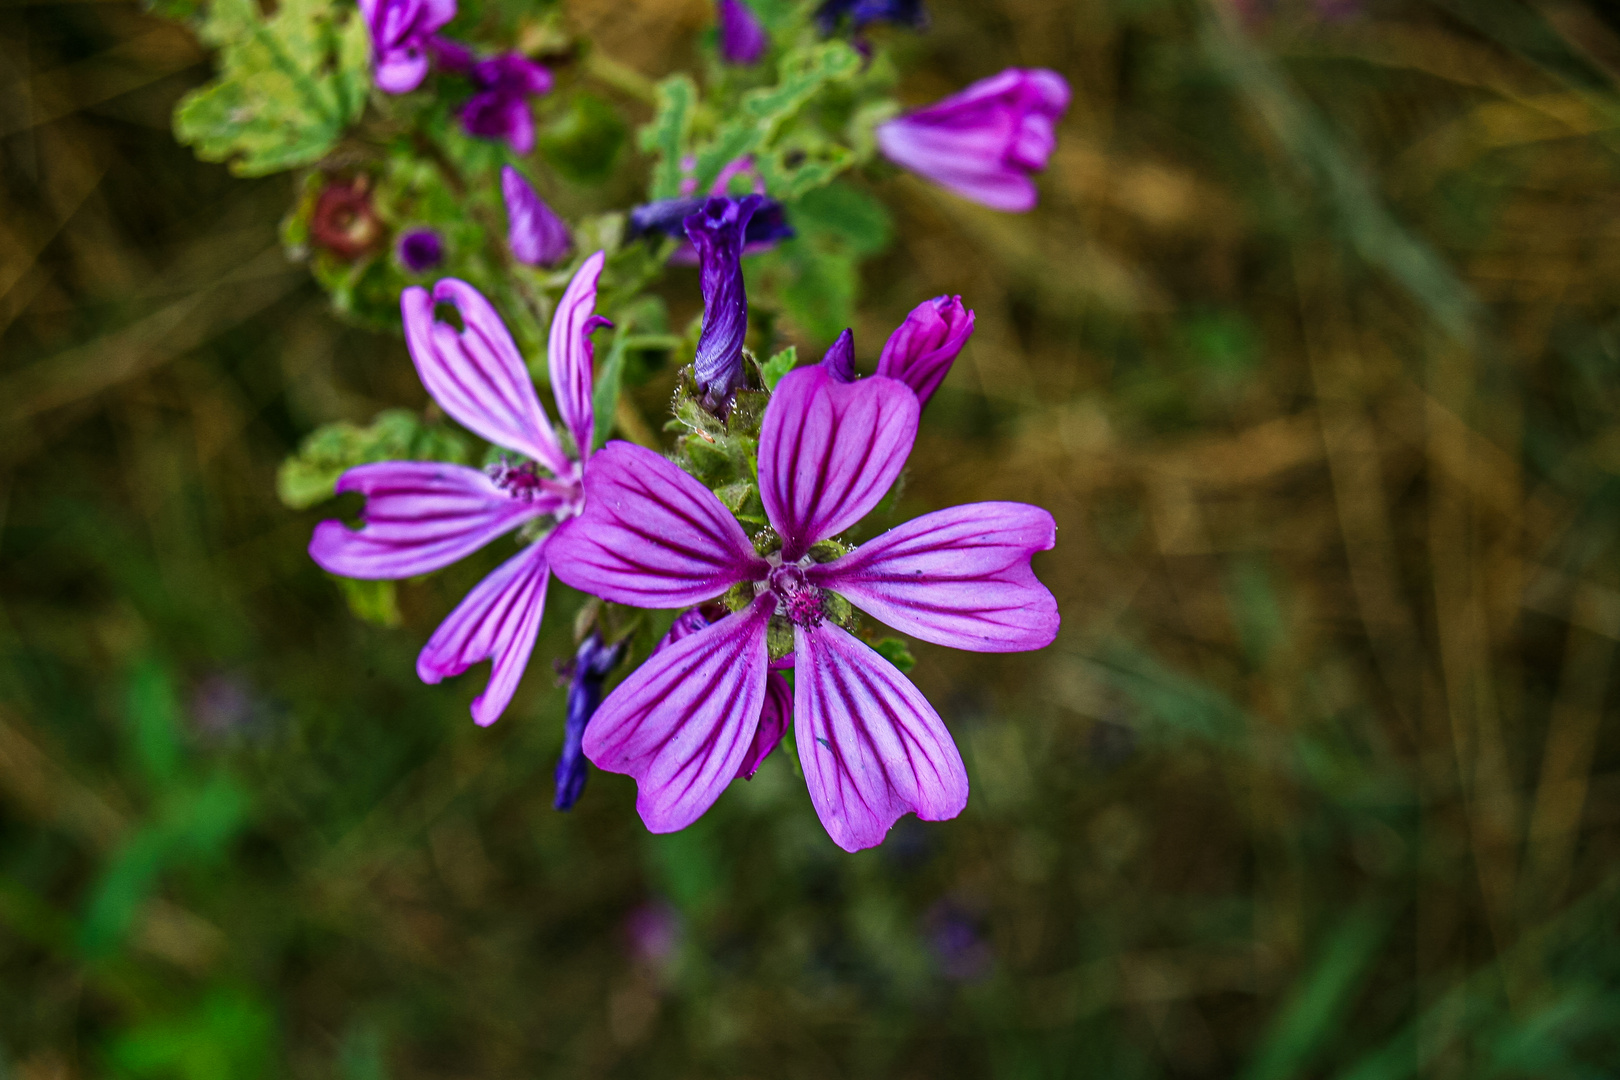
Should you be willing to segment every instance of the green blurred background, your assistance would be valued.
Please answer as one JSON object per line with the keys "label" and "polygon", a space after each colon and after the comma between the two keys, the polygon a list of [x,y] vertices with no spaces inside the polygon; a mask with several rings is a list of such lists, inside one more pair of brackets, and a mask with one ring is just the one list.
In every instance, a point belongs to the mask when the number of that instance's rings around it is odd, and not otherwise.
{"label": "green blurred background", "polygon": [[[294,514],[275,500],[275,467],[316,424],[425,403],[399,339],[345,327],[275,237],[294,179],[237,180],[173,143],[169,111],[210,69],[189,33],[119,1],[3,0],[0,25],[0,1078],[865,1078],[1602,1078],[1620,1071],[1620,743],[1611,711],[1620,590],[1620,19],[1598,0],[934,0],[926,35],[888,34],[916,103],[1012,64],[1058,68],[1076,90],[1035,214],[999,216],[897,175],[877,182],[895,215],[895,245],[865,268],[856,344],[867,359],[921,298],[956,291],[978,312],[978,332],[926,417],[904,501],[912,513],[987,497],[1033,500],[1057,515],[1059,546],[1035,561],[1065,615],[1058,644],[1038,654],[980,657],[918,645],[915,678],[952,725],[974,782],[969,810],[950,824],[902,823],[881,849],[850,857],[831,845],[781,754],[686,833],[651,838],[634,815],[632,782],[598,773],[571,815],[549,808],[563,702],[550,662],[571,652],[574,596],[561,587],[515,706],[487,732],[467,719],[483,670],[434,688],[416,681],[413,658],[433,626],[500,551],[401,590],[398,627],[362,624],[303,550],[319,509]],[[706,0],[571,0],[569,20],[614,59],[655,77],[686,61],[711,12]],[[663,406],[667,372],[636,391],[648,416]]]}

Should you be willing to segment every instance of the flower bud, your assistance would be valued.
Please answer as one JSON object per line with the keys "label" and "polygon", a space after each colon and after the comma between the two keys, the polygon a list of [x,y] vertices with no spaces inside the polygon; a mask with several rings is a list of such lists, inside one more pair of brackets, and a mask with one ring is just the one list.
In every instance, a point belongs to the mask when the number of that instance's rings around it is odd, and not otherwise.
{"label": "flower bud", "polygon": [[973,331],[975,315],[962,304],[960,296],[943,295],[919,304],[890,336],[881,354],[876,371],[877,375],[895,378],[907,384],[917,394],[920,403],[925,405],[938,387]]}

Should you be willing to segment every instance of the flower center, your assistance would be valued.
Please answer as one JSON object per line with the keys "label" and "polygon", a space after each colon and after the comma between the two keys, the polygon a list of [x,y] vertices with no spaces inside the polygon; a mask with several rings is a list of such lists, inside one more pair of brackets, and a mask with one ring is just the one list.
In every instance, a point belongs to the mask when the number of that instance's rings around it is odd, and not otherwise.
{"label": "flower center", "polygon": [[561,481],[542,475],[534,462],[525,460],[516,463],[503,458],[485,467],[485,472],[495,484],[511,498],[530,503],[544,493],[572,497],[578,496],[578,484]]}
{"label": "flower center", "polygon": [[[797,626],[812,627],[820,625],[825,614],[824,606],[825,592],[806,578],[803,566],[797,564],[773,565],[765,584],[778,600],[777,613]],[[780,557],[773,555],[772,560]]]}

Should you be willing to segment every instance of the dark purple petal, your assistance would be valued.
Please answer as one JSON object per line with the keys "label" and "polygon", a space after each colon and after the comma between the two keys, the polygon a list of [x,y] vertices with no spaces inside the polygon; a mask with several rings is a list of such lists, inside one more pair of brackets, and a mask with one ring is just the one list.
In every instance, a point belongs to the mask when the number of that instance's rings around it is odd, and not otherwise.
{"label": "dark purple petal", "polygon": [[[405,289],[400,304],[408,347],[424,387],[439,405],[464,427],[493,443],[528,456],[561,477],[572,469],[557,441],[515,343],[494,308],[475,288],[457,279],[441,279],[431,295],[419,286]],[[460,314],[466,329],[458,334],[450,325],[434,320],[434,302],[453,304]]]}
{"label": "dark purple petal", "polygon": [[367,497],[360,530],[351,530],[341,521],[329,520],[318,523],[308,550],[315,562],[331,573],[358,579],[399,579],[429,573],[453,563],[527,521],[559,509],[562,499],[548,494],[529,502],[511,498],[481,471],[447,463],[393,461],[358,466],[345,472],[337,481],[336,492],[357,492]]}
{"label": "dark purple petal", "polygon": [[572,244],[571,235],[567,225],[540,197],[518,170],[508,164],[502,168],[502,189],[509,223],[508,244],[515,260],[531,266],[550,266],[560,261],[568,252]]}
{"label": "dark purple petal", "polygon": [[740,263],[745,232],[750,218],[765,201],[757,195],[737,199],[709,198],[698,211],[684,219],[683,225],[698,254],[704,307],[703,322],[694,363],[695,382],[709,404],[723,403],[744,382],[742,348],[747,329],[748,311],[745,286]]}
{"label": "dark purple petal", "polygon": [[520,155],[528,154],[534,148],[534,130],[527,97],[549,92],[553,79],[548,69],[518,53],[507,53],[477,62],[468,74],[479,91],[461,108],[460,119],[465,130],[476,137],[505,140]]}
{"label": "dark purple petal", "polygon": [[492,724],[509,704],[528,662],[543,613],[548,577],[546,542],[541,541],[522,550],[484,578],[443,621],[418,656],[418,676],[429,685],[461,673],[482,660],[493,659],[490,680],[483,693],[472,702],[471,714],[480,727]]}
{"label": "dark purple petal", "polygon": [[824,0],[817,10],[815,18],[823,35],[833,34],[841,17],[848,15],[853,29],[859,30],[872,23],[885,21],[916,28],[922,27],[928,20],[920,0]]}
{"label": "dark purple petal", "polygon": [[921,516],[863,544],[837,560],[807,568],[804,575],[813,583],[839,593],[866,613],[903,632],[933,643],[977,652],[1009,652],[1042,648],[1054,640],[1060,621],[1056,601],[1030,568],[1031,555],[1055,545],[1055,525],[1048,511],[1024,503],[988,502],[955,507]]}
{"label": "dark purple petal", "polygon": [[718,0],[719,43],[721,56],[728,63],[736,65],[752,65],[762,57],[768,45],[768,37],[758,18],[743,0]]}
{"label": "dark purple petal", "polygon": [[879,147],[890,160],[965,197],[1002,211],[1023,212],[1034,207],[1037,195],[1029,174],[1044,168],[1055,141],[1054,126],[1069,104],[1069,87],[1061,75],[1044,69],[1008,69],[929,106],[879,125],[875,133]]}
{"label": "dark purple petal", "polygon": [[924,406],[936,390],[973,331],[976,315],[964,307],[959,296],[944,295],[919,304],[887,340],[878,363],[876,374],[896,378],[910,386]]}
{"label": "dark purple petal", "polygon": [[598,285],[606,260],[605,251],[598,251],[587,258],[575,273],[559,301],[550,326],[548,344],[548,360],[552,390],[561,419],[573,437],[582,461],[591,457],[594,427],[593,398],[593,347],[589,336],[599,326],[612,324],[594,313]]}
{"label": "dark purple petal", "polygon": [[554,570],[567,585],[611,601],[646,608],[677,608],[715,599],[737,582],[763,579],[767,567],[732,514],[710,490],[657,453],[622,441],[612,441],[592,458],[584,476],[585,508],[582,515],[565,523],[549,541]]}
{"label": "dark purple petal", "polygon": [[470,48],[461,43],[442,36],[434,36],[427,43],[434,62],[441,70],[464,75],[469,74],[477,63],[477,57]]}
{"label": "dark purple petal", "polygon": [[831,377],[837,381],[846,383],[855,381],[856,375],[852,330],[846,328],[839,336],[824,356],[821,365]]}
{"label": "dark purple petal", "polygon": [[555,774],[554,809],[569,810],[583,793],[588,773],[588,766],[583,751],[583,739],[589,722],[601,703],[603,683],[625,653],[625,642],[609,645],[603,642],[599,633],[593,632],[581,643],[574,658],[567,699],[564,741]]}
{"label": "dark purple petal", "polygon": [[444,257],[443,240],[437,231],[427,228],[410,229],[401,234],[396,251],[401,264],[412,273],[425,273],[441,265]]}
{"label": "dark purple petal", "polygon": [[763,702],[768,660],[766,633],[775,600],[763,595],[749,607],[675,643],[644,662],[606,700],[587,729],[584,742],[586,754],[599,769],[631,775],[638,783],[637,808],[649,830],[659,834],[684,828],[702,815],[735,777],[751,747]]}
{"label": "dark purple petal", "polygon": [[899,816],[914,810],[922,820],[944,820],[957,816],[967,804],[968,780],[960,754],[937,713],[918,690],[884,658],[833,623],[813,628],[796,627],[795,728],[797,749],[812,801],[829,836],[844,850],[853,852],[878,845]]}
{"label": "dark purple petal", "polygon": [[[659,233],[685,240],[684,223],[686,218],[701,209],[708,197],[695,197],[661,200],[632,208],[629,217],[629,237],[635,239]],[[783,205],[762,195],[763,202],[749,219],[745,231],[742,252],[744,256],[768,249],[780,240],[792,238],[796,233],[787,221]],[[689,241],[670,258],[672,262],[697,263],[696,251]]]}
{"label": "dark purple petal", "polygon": [[748,752],[737,771],[737,778],[751,779],[780,742],[793,713],[793,691],[783,676],[773,671],[767,675],[764,699],[756,731]]}
{"label": "dark purple petal", "polygon": [[792,562],[802,557],[816,541],[832,537],[858,522],[882,499],[902,471],[916,436],[919,405],[916,395],[896,380],[877,376],[852,383],[839,383],[818,365],[799,368],[787,374],[776,387],[765,412],[760,440],[758,466],[760,493],[769,520],[783,540],[782,560]]}

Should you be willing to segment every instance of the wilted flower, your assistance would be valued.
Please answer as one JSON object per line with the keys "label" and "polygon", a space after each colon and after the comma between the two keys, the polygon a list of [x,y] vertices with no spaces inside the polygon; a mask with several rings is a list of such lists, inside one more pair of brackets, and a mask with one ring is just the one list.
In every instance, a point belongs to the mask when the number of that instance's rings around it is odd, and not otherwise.
{"label": "wilted flower", "polygon": [[1008,69],[927,107],[878,125],[875,133],[878,146],[890,160],[969,199],[998,210],[1021,213],[1035,207],[1038,195],[1030,175],[1044,168],[1055,143],[1054,126],[1069,105],[1070,87],[1058,73],[1043,69]]}
{"label": "wilted flower", "polygon": [[[441,569],[513,530],[548,517],[560,522],[579,514],[585,498],[580,477],[593,445],[591,330],[606,321],[592,313],[606,254],[599,252],[585,261],[563,294],[551,324],[548,351],[552,387],[560,416],[579,451],[581,461],[570,460],[546,415],[517,347],[496,311],[474,287],[456,279],[439,280],[431,294],[421,287],[408,288],[400,299],[408,347],[424,386],[442,409],[469,430],[528,459],[516,464],[505,462],[487,472],[443,462],[391,461],[353,467],[340,477],[335,489],[367,496],[362,528],[353,531],[340,521],[321,521],[310,543],[311,558],[331,573],[361,579],[404,579]],[[483,726],[494,722],[508,704],[525,669],[540,624],[550,570],[555,568],[554,532],[527,546],[483,579],[440,625],[418,657],[417,672],[430,685],[486,659],[494,660],[489,686],[472,704],[472,717]],[[436,302],[454,305],[466,329],[459,332],[433,315]]]}
{"label": "wilted flower", "polygon": [[761,196],[752,195],[739,199],[710,198],[684,220],[685,231],[698,252],[704,309],[703,320],[694,363],[694,378],[707,406],[718,409],[744,381],[742,348],[747,329],[748,307],[740,260],[748,221],[764,202]]}
{"label": "wilted flower", "polygon": [[570,249],[572,242],[568,226],[541,198],[518,170],[508,164],[502,168],[502,189],[509,223],[508,242],[512,254],[518,261],[531,266],[550,266],[560,261]]}
{"label": "wilted flower", "polygon": [[345,260],[352,260],[377,248],[384,239],[384,229],[373,205],[368,178],[362,176],[346,181],[333,181],[318,194],[310,220],[310,238],[316,245]]}
{"label": "wilted flower", "polygon": [[825,0],[817,9],[815,18],[823,34],[830,35],[836,30],[839,20],[848,15],[853,29],[859,30],[874,22],[886,21],[917,28],[925,24],[927,19],[921,0]]}
{"label": "wilted flower", "polygon": [[412,273],[424,273],[438,267],[444,260],[444,245],[439,232],[429,228],[416,228],[402,232],[396,247],[396,252],[401,263]]}
{"label": "wilted flower", "polygon": [[545,94],[552,88],[552,76],[545,67],[518,53],[507,53],[476,62],[467,74],[479,90],[460,110],[462,127],[473,136],[491,139],[505,139],[516,154],[525,155],[533,150],[535,142],[533,121],[528,102],[529,96]]}
{"label": "wilted flower", "polygon": [[599,633],[592,631],[579,646],[571,667],[566,709],[564,742],[555,774],[554,809],[570,810],[583,793],[589,768],[581,748],[588,722],[600,704],[604,680],[623,656],[625,649],[623,641],[612,645],[604,643]]}
{"label": "wilted flower", "polygon": [[[695,264],[699,261],[695,248],[686,237],[683,221],[703,208],[709,197],[695,196],[653,202],[632,208],[629,217],[629,238],[634,239],[660,233],[680,239],[684,242],[670,255],[671,264]],[[742,255],[746,256],[767,250],[782,240],[792,238],[796,231],[788,224],[782,203],[760,194],[761,201],[744,229]],[[714,188],[716,195],[723,195],[725,189],[717,182]]]}
{"label": "wilted flower", "polygon": [[730,597],[739,609],[652,656],[610,695],[586,732],[585,753],[599,768],[631,775],[638,781],[638,811],[651,831],[670,832],[692,823],[713,803],[752,751],[767,691],[773,625],[778,641],[791,633],[796,743],[813,804],[832,839],[849,852],[876,845],[901,814],[914,811],[925,820],[951,819],[965,807],[969,786],[960,754],[934,708],[893,665],[834,621],[842,599],[898,630],[937,644],[991,653],[1041,648],[1053,640],[1060,622],[1054,598],[1031,571],[1030,556],[1053,545],[1056,525],[1045,510],[1011,501],[974,504],[923,515],[833,559],[839,547],[823,543],[859,522],[882,499],[902,470],[915,438],[919,406],[915,393],[894,379],[876,376],[845,385],[815,365],[785,375],[766,408],[759,441],[759,494],[781,549],[763,556],[716,494],[657,453],[623,442],[610,442],[585,471],[585,514],[558,530],[558,574],[566,583],[611,601],[642,607],[680,607]]}
{"label": "wilted flower", "polygon": [[728,63],[736,65],[752,65],[762,57],[768,46],[768,38],[761,22],[744,0],[718,0],[719,45],[722,58]]}
{"label": "wilted flower", "polygon": [[427,75],[434,34],[454,18],[457,10],[456,0],[359,0],[359,7],[370,37],[374,79],[378,88],[393,94],[407,93],[417,88]]}

